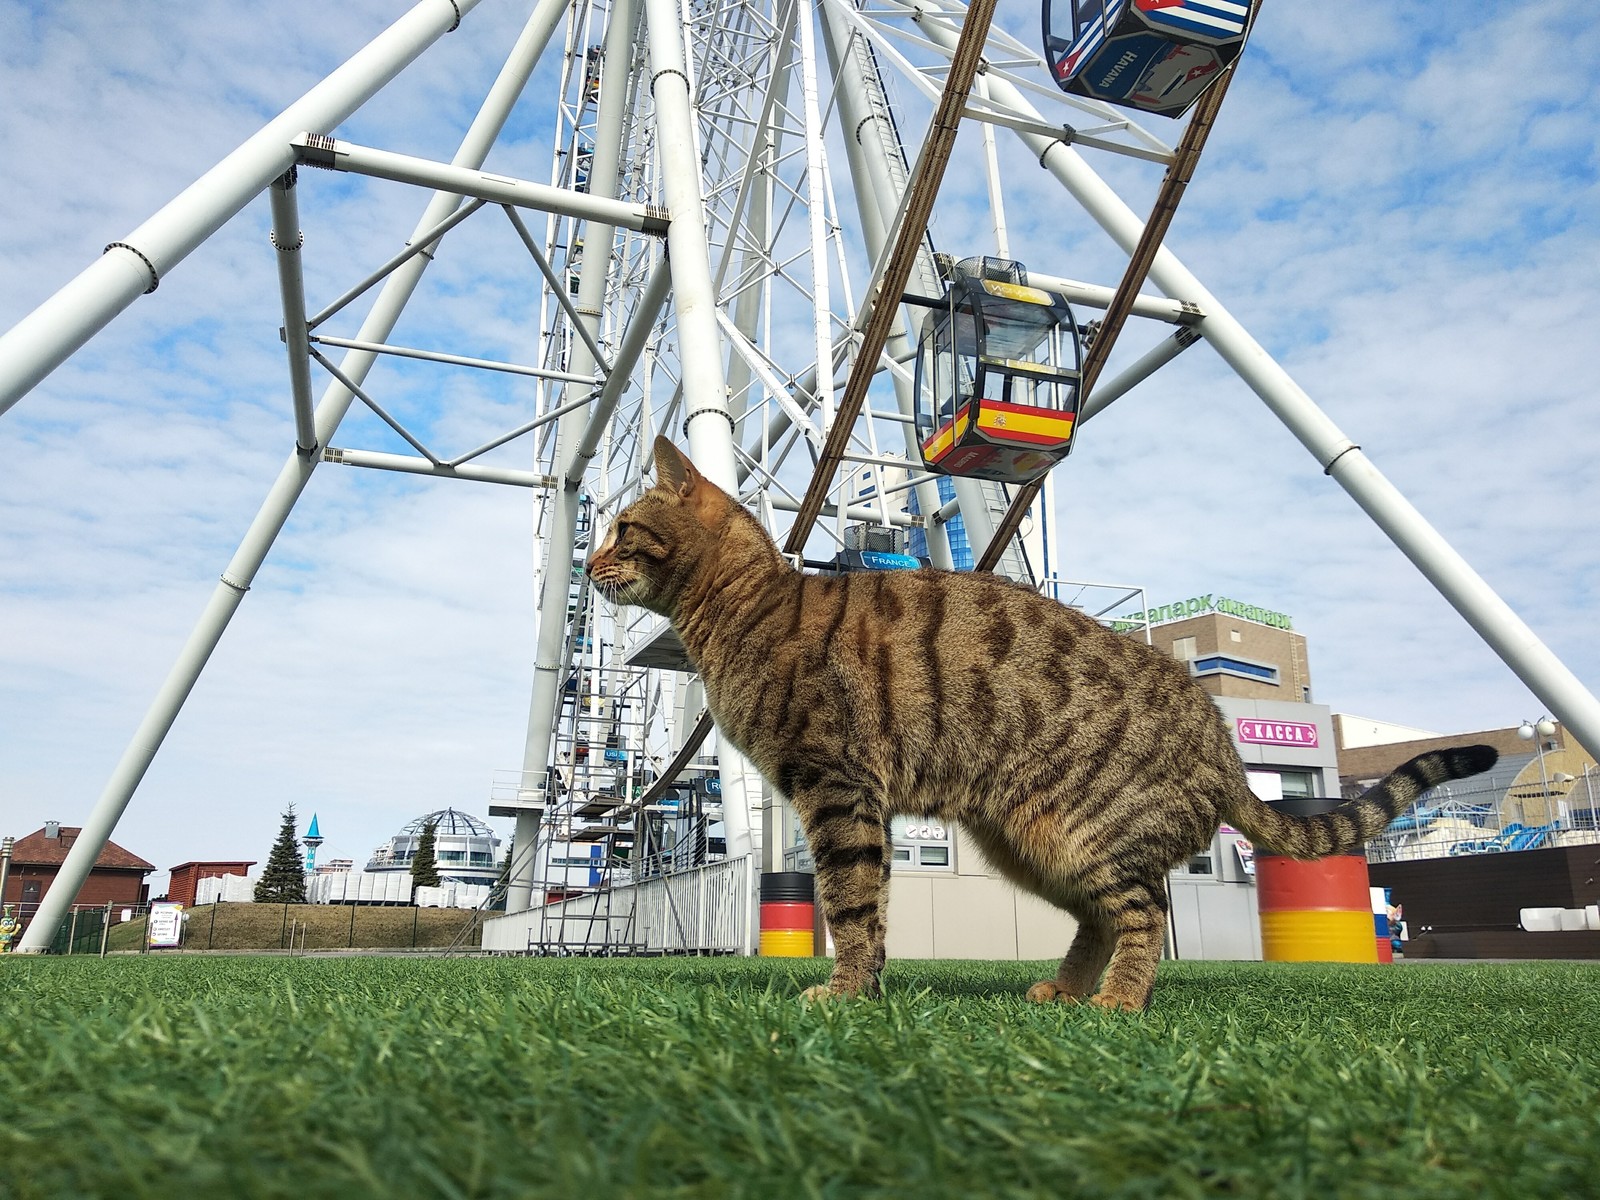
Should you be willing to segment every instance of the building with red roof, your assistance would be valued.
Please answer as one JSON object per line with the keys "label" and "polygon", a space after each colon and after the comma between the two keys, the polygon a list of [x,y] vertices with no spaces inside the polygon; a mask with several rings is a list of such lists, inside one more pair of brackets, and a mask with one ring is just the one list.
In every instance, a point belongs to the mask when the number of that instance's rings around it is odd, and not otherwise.
{"label": "building with red roof", "polygon": [[167,899],[182,904],[187,908],[194,907],[199,881],[209,878],[218,878],[228,875],[246,876],[251,867],[255,865],[255,860],[188,862],[171,868]]}
{"label": "building with red roof", "polygon": [[[49,821],[44,827],[15,841],[2,903],[17,905],[19,914],[26,920],[32,916],[57,875],[65,858],[81,831],[81,827],[72,827]],[[74,901],[78,905],[91,906],[143,904],[149,899],[145,876],[158,868],[114,842],[108,840]]]}

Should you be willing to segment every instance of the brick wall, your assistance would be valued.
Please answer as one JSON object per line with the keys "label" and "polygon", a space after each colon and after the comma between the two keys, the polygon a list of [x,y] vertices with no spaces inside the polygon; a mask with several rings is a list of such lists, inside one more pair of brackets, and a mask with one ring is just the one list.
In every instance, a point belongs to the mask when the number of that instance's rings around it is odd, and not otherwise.
{"label": "brick wall", "polygon": [[1194,638],[1193,658],[1220,654],[1278,668],[1277,683],[1225,674],[1204,675],[1196,681],[1211,695],[1242,699],[1305,702],[1311,682],[1306,639],[1298,633],[1222,614],[1207,614],[1168,623],[1151,629],[1152,645],[1170,655],[1175,654],[1175,644],[1180,638]]}
{"label": "brick wall", "polygon": [[[144,891],[143,879],[146,872],[97,869],[91,872],[73,903],[80,905],[101,906],[109,902],[113,904],[138,904],[142,902]],[[4,903],[21,904],[31,882],[37,883],[38,900],[48,891],[56,873],[55,867],[40,867],[14,864],[7,882]]]}

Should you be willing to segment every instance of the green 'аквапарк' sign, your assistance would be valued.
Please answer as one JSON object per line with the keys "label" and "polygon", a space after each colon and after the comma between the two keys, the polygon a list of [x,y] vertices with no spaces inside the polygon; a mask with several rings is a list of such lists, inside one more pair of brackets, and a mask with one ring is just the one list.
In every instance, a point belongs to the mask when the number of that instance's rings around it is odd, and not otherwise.
{"label": "green '\u0430\u043a\u0432\u0430\u043f\u0430\u0440\u043a' sign", "polygon": [[1207,613],[1215,612],[1286,630],[1292,629],[1292,619],[1286,614],[1237,601],[1224,597],[1213,600],[1212,593],[1153,608],[1111,620],[1110,627],[1115,632],[1128,632],[1142,628],[1147,624],[1156,625]]}

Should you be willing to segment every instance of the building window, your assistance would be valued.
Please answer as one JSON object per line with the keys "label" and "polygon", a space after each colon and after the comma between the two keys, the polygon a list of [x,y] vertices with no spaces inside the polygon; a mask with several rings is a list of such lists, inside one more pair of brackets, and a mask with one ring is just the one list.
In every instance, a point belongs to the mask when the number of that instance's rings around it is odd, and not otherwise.
{"label": "building window", "polygon": [[891,821],[892,862],[897,869],[901,867],[949,872],[953,868],[950,828],[941,822],[927,818],[899,816]]}
{"label": "building window", "polygon": [[1315,773],[1310,771],[1294,770],[1283,770],[1278,772],[1280,780],[1283,797],[1295,799],[1315,797]]}
{"label": "building window", "polygon": [[1242,635],[1240,631],[1236,629],[1230,629],[1230,638],[1232,642],[1237,643],[1242,642]]}
{"label": "building window", "polygon": [[1258,681],[1277,686],[1279,681],[1279,672],[1277,667],[1271,665],[1224,655],[1210,655],[1206,657],[1192,660],[1190,664],[1191,674],[1197,677],[1213,675],[1229,675]]}
{"label": "building window", "polygon": [[1177,638],[1173,645],[1173,656],[1180,661],[1188,661],[1194,659],[1197,653],[1196,637],[1191,636]]}

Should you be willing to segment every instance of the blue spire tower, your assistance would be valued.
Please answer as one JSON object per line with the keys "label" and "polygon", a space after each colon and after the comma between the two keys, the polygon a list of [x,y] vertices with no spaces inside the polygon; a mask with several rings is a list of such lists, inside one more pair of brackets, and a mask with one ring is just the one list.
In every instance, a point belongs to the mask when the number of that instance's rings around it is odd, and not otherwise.
{"label": "blue spire tower", "polygon": [[308,830],[302,839],[306,849],[305,858],[305,873],[309,875],[315,873],[315,864],[316,852],[324,840],[319,831],[317,816],[314,814]]}

